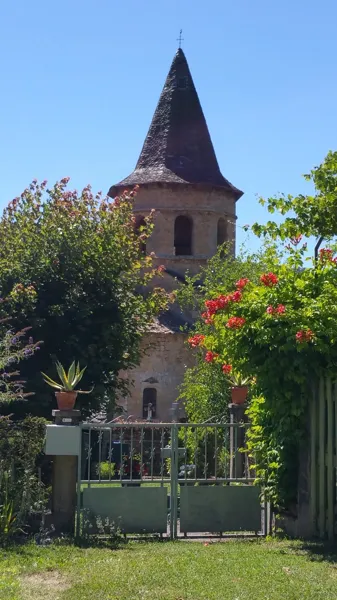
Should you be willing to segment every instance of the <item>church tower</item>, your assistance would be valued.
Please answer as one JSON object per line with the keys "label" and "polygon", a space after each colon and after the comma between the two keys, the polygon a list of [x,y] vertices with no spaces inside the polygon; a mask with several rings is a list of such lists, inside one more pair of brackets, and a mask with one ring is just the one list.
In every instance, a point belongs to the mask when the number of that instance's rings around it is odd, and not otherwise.
{"label": "church tower", "polygon": [[[156,283],[171,292],[176,286],[176,281],[183,281],[186,273],[197,274],[224,241],[235,241],[235,203],[244,193],[235,187],[221,174],[206,122],[184,52],[179,48],[174,58],[135,169],[127,178],[109,188],[109,196],[113,198],[126,189],[139,185],[134,207],[136,222],[140,225],[145,215],[155,208],[155,227],[145,251],[156,253],[155,264],[165,266],[164,279]],[[172,405],[176,400],[186,367],[191,366],[191,354],[185,344],[187,336],[179,331],[184,320],[174,307],[170,311],[158,319],[147,335],[143,345],[154,345],[144,357],[140,366],[127,375],[135,382],[130,395],[124,406],[127,413],[135,418],[146,418],[150,403],[154,419],[164,421],[170,420]]]}

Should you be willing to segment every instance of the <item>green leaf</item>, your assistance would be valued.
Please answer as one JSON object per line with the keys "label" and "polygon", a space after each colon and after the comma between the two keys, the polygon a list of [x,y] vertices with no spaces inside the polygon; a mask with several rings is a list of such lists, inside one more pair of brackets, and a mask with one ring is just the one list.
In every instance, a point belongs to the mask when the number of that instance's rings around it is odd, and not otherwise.
{"label": "green leaf", "polygon": [[60,362],[59,361],[55,361],[57,362],[55,363],[58,374],[63,385],[67,390],[69,384],[68,380],[67,375],[64,368]]}
{"label": "green leaf", "polygon": [[73,361],[68,371],[68,375],[67,378],[70,385],[73,385],[74,380],[76,372],[76,368],[75,361]]}

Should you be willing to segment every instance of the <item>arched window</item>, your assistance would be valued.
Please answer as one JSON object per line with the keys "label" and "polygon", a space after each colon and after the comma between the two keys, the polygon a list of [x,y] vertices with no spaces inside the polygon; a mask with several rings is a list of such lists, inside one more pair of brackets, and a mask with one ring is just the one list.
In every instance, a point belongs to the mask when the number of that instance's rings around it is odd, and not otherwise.
{"label": "arched window", "polygon": [[[143,216],[139,216],[136,218],[135,229],[136,233],[140,235],[142,234],[143,227],[144,228],[146,228],[146,224],[145,219]],[[142,241],[140,243],[140,247],[142,254],[146,254],[146,242]]]}
{"label": "arched window", "polygon": [[149,419],[155,418],[156,414],[157,391],[155,388],[145,388],[143,391],[143,419]]}
{"label": "arched window", "polygon": [[193,222],[189,217],[181,215],[175,219],[174,232],[174,237],[175,255],[192,255],[192,236]]}
{"label": "arched window", "polygon": [[227,223],[225,219],[221,217],[218,221],[217,228],[217,246],[221,246],[224,242],[228,241],[227,230]]}

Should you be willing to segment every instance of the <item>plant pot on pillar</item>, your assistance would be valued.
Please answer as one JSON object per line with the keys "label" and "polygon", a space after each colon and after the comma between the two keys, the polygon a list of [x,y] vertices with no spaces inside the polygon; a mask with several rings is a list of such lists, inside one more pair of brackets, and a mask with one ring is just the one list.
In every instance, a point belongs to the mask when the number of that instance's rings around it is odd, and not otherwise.
{"label": "plant pot on pillar", "polygon": [[238,372],[233,372],[228,379],[229,383],[232,385],[231,390],[231,399],[232,403],[237,405],[241,405],[245,403],[248,395],[249,388],[248,384],[251,382],[250,378],[244,377]]}
{"label": "plant pot on pillar", "polygon": [[240,405],[244,404],[247,398],[248,392],[248,386],[246,385],[242,385],[240,386],[233,386],[231,389],[231,399],[233,404]]}
{"label": "plant pot on pillar", "polygon": [[61,383],[56,382],[44,373],[42,373],[45,382],[53,388],[57,390],[55,393],[58,409],[62,411],[73,410],[76,400],[78,394],[86,394],[91,393],[92,389],[88,391],[80,390],[75,390],[75,388],[82,378],[86,368],[85,366],[81,371],[79,364],[74,361],[71,365],[67,374],[61,363],[57,361],[56,363],[56,369]]}
{"label": "plant pot on pillar", "polygon": [[61,392],[55,392],[55,395],[57,403],[58,409],[63,411],[66,410],[73,410],[76,402],[77,396],[77,392],[75,391],[65,391]]}

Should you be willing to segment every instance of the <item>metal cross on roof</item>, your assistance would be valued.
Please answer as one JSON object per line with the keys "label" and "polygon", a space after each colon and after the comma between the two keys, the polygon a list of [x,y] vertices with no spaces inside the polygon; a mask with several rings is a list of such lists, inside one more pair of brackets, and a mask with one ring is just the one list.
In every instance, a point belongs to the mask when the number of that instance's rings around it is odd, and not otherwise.
{"label": "metal cross on roof", "polygon": [[182,28],[180,31],[179,38],[177,40],[179,43],[179,48],[181,48],[181,44],[183,40],[184,42],[184,38],[182,38]]}

